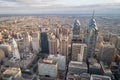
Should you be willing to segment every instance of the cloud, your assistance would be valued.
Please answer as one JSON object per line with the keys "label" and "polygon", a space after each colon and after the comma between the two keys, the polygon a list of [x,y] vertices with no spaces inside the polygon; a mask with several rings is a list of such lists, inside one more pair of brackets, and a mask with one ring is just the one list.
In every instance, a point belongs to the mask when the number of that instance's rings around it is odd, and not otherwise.
{"label": "cloud", "polygon": [[111,0],[114,2],[120,3],[120,0]]}
{"label": "cloud", "polygon": [[[65,0],[67,1],[63,0],[0,0],[0,11],[1,15],[3,13],[74,13],[72,14],[77,13],[91,13],[91,12],[93,9],[96,10],[97,13],[119,13],[120,11],[120,5],[119,3],[113,4],[99,4],[81,5],[79,4],[80,2],[81,1],[77,2],[76,3],[75,0]],[[113,1],[118,1],[116,0],[110,0]],[[87,1],[87,0],[83,0],[85,1]],[[82,1],[84,1],[82,0],[80,0]],[[75,1],[73,2],[71,1]]]}

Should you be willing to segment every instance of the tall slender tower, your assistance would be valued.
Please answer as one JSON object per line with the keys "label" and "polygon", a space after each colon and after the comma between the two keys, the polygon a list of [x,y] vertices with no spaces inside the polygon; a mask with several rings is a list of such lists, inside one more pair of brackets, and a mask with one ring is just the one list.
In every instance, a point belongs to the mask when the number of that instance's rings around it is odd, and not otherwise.
{"label": "tall slender tower", "polygon": [[40,49],[40,45],[39,40],[40,42],[40,37],[39,32],[33,32],[32,35],[32,43],[31,41],[32,45],[33,51],[39,53]]}
{"label": "tall slender tower", "polygon": [[80,36],[80,25],[81,25],[79,21],[80,20],[75,20],[73,30],[73,39],[78,39]]}
{"label": "tall slender tower", "polygon": [[41,32],[40,36],[41,34],[40,38],[41,36],[40,40],[41,38],[41,47],[42,53],[49,53],[49,48],[48,37],[47,32]]}
{"label": "tall slender tower", "polygon": [[96,22],[94,18],[94,13],[93,11],[93,15],[90,21],[88,27],[87,25],[87,29],[86,32],[87,30],[86,37],[86,41],[88,48],[88,52],[87,53],[88,57],[93,57],[94,51],[95,53],[96,41],[98,33],[98,28],[96,24]]}
{"label": "tall slender tower", "polygon": [[60,50],[61,54],[65,56],[68,55],[68,37],[67,36],[63,36],[60,40]]}

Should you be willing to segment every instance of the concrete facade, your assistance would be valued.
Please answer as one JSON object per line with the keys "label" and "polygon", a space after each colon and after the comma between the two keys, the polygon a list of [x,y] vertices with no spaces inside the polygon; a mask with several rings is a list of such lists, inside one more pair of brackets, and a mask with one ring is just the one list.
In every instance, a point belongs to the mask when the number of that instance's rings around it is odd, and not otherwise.
{"label": "concrete facade", "polygon": [[57,63],[54,61],[49,59],[45,59],[43,60],[39,60],[38,65],[38,69],[39,75],[53,77],[57,77],[58,70],[57,72],[58,68]]}

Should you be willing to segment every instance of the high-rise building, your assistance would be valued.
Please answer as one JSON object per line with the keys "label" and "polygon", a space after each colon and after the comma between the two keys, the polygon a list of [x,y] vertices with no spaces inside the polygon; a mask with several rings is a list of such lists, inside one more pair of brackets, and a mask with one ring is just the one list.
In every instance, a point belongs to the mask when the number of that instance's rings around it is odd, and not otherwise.
{"label": "high-rise building", "polygon": [[56,29],[56,37],[59,38],[60,34],[60,28],[58,26]]}
{"label": "high-rise building", "polygon": [[32,45],[33,51],[37,52],[37,54],[40,50],[40,42],[39,44],[40,40],[40,37],[39,32],[36,32],[32,33]]}
{"label": "high-rise building", "polygon": [[74,61],[78,61],[82,62],[83,60],[83,56],[85,61],[86,55],[85,57],[86,53],[86,49],[87,51],[86,46],[85,44],[77,43],[72,43],[72,60]]}
{"label": "high-rise building", "polygon": [[11,46],[12,48],[12,54],[13,56],[11,60],[14,61],[18,59],[20,59],[20,54],[19,53],[17,44],[14,38],[13,37]]}
{"label": "high-rise building", "polygon": [[108,43],[104,43],[102,47],[101,54],[101,60],[105,63],[111,64],[109,63],[111,63],[115,54],[115,46]]}
{"label": "high-rise building", "polygon": [[41,32],[40,36],[41,34],[40,38],[41,36],[40,40],[41,38],[40,42],[41,40],[41,52],[44,53],[49,53],[49,48],[48,37],[47,32]]}
{"label": "high-rise building", "polygon": [[97,62],[97,60],[93,58],[89,58],[88,61],[88,68],[89,66],[88,72],[91,74],[96,74],[101,75],[102,73],[101,69],[101,65]]}
{"label": "high-rise building", "polygon": [[80,25],[81,25],[79,21],[80,20],[75,20],[73,30],[73,39],[80,38]]}
{"label": "high-rise building", "polygon": [[28,32],[25,32],[23,36],[23,40],[25,52],[26,50],[27,52],[31,50],[31,41],[32,39]]}
{"label": "high-rise building", "polygon": [[96,24],[96,22],[94,18],[94,14],[92,18],[93,19],[91,19],[87,28],[86,38],[86,42],[88,47],[88,53],[87,51],[88,57],[93,57],[94,51],[95,53],[96,41],[98,33],[98,28]]}
{"label": "high-rise building", "polygon": [[62,37],[60,40],[60,53],[65,56],[68,55],[68,37]]}
{"label": "high-rise building", "polygon": [[57,54],[58,45],[57,47],[58,43],[58,39],[54,36],[56,35],[51,35],[53,34],[49,35],[49,40],[48,38],[49,46],[49,53],[52,54]]}
{"label": "high-rise building", "polygon": [[117,47],[120,51],[120,36],[118,36],[117,43]]}

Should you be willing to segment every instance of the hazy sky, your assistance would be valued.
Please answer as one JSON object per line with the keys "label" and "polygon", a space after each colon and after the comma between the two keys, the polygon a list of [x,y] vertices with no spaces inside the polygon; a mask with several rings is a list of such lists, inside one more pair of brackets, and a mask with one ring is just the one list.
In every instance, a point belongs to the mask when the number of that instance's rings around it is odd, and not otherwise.
{"label": "hazy sky", "polygon": [[118,14],[120,13],[120,0],[0,0],[0,14],[2,14],[7,13],[5,14],[14,13],[77,13],[75,14],[84,13],[88,13],[92,11],[93,9],[99,13],[105,13],[110,12]]}

